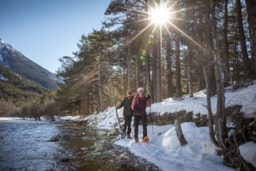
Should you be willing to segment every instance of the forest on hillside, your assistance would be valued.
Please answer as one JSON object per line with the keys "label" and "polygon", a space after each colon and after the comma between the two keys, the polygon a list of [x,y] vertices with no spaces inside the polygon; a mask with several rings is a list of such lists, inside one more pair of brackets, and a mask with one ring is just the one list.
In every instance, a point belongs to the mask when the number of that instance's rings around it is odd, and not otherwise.
{"label": "forest on hillside", "polygon": [[[106,19],[102,23],[102,29],[93,31],[87,35],[83,35],[78,43],[79,51],[75,52],[73,56],[65,56],[60,59],[62,65],[57,74],[65,79],[57,93],[57,102],[65,113],[76,115],[87,115],[104,110],[107,106],[113,106],[123,97],[128,90],[135,92],[139,86],[145,87],[155,103],[169,97],[181,98],[183,94],[189,94],[192,98],[193,92],[206,88],[209,96],[219,94],[220,105],[223,94],[223,88],[231,85],[234,89],[244,86],[248,86],[255,77],[256,69],[256,18],[255,1],[249,0],[182,0],[178,1],[174,0],[164,1],[154,0],[112,0],[105,12]],[[157,23],[152,20],[152,12],[159,7],[167,9],[168,17],[166,23]]]}
{"label": "forest on hillside", "polygon": [[27,79],[14,72],[0,64],[0,117],[7,116],[17,116],[22,117],[33,118],[39,120],[41,116],[45,116],[45,118],[50,120],[54,120],[54,115],[60,115],[59,107],[55,102],[56,92],[42,87],[42,86],[37,83]]}

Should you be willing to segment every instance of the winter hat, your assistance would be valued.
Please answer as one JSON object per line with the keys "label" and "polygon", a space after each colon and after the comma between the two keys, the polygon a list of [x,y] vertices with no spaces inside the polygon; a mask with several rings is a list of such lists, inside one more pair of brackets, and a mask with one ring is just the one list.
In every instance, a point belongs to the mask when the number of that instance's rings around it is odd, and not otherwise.
{"label": "winter hat", "polygon": [[144,88],[143,87],[139,87],[137,90],[137,92],[142,92],[140,91],[144,92]]}

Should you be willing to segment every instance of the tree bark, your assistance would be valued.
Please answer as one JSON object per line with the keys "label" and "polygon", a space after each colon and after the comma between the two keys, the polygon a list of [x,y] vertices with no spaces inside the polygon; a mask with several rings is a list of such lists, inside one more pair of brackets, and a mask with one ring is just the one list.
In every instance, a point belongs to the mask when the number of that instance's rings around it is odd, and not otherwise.
{"label": "tree bark", "polygon": [[223,37],[223,55],[224,65],[223,69],[225,74],[225,81],[227,82],[231,81],[230,77],[230,73],[229,58],[229,51],[228,34],[228,4],[229,0],[225,0],[225,5],[224,9],[225,7],[224,18],[224,23],[223,28],[224,26]]}
{"label": "tree bark", "polygon": [[211,141],[215,146],[219,147],[219,144],[215,137],[216,133],[214,129],[214,122],[212,110],[211,103],[211,95],[209,90],[208,92],[209,87],[209,83],[210,83],[207,72],[206,66],[204,64],[203,66],[203,73],[205,78],[207,94],[206,98],[207,102],[208,119],[209,134],[210,136]]}
{"label": "tree bark", "polygon": [[224,87],[222,75],[223,74],[222,69],[220,57],[217,42],[217,32],[216,27],[215,8],[215,4],[214,0],[210,0],[210,15],[212,16],[210,22],[211,31],[213,44],[212,49],[210,52],[213,57],[214,61],[215,74],[217,91],[217,106],[216,121],[215,125],[217,130],[216,133],[218,140],[219,145],[220,145],[223,150],[227,150],[227,145],[226,147],[225,139],[227,135],[226,126],[226,121],[225,104]]}
{"label": "tree bark", "polygon": [[[150,72],[151,74],[150,63],[150,56],[149,53],[146,57],[146,84],[150,95],[153,94],[152,85],[151,76]],[[154,102],[153,99],[152,102]]]}
{"label": "tree bark", "polygon": [[180,61],[180,43],[178,35],[176,35],[175,40],[175,47],[176,63],[176,97],[181,97],[182,93],[181,95],[181,76]]}
{"label": "tree bark", "polygon": [[249,32],[250,38],[251,50],[252,64],[252,69],[255,76],[256,72],[256,16],[256,0],[245,0],[247,9],[248,16]]}
{"label": "tree bark", "polygon": [[207,71],[208,69],[207,75],[209,83],[207,91],[209,91],[210,96],[212,96],[216,94],[216,82],[214,72],[214,60],[212,55],[210,55],[212,48],[212,36],[209,36],[208,39],[208,44],[210,41],[209,53],[207,55],[207,61],[208,59],[206,66],[207,64]]}
{"label": "tree bark", "polygon": [[100,53],[99,57],[98,70],[98,95],[99,95],[98,99],[99,97],[98,102],[98,112],[104,111],[103,110],[104,103],[103,100],[103,92],[102,88],[103,90],[102,81],[102,66],[101,59],[102,57]]}
{"label": "tree bark", "polygon": [[[156,86],[154,92],[155,90],[155,96],[154,98],[155,102],[159,102],[162,101],[162,27],[160,24],[156,29],[155,35],[157,40],[157,55],[155,56],[156,58]],[[160,6],[161,1],[160,0],[156,0],[155,3],[158,6]]]}
{"label": "tree bark", "polygon": [[162,29],[160,25],[159,35],[158,44],[157,52],[158,50],[156,61],[156,69],[157,73],[156,80],[156,102],[160,102],[162,99]]}
{"label": "tree bark", "polygon": [[188,89],[189,97],[193,97],[193,93],[192,86],[193,83],[191,82],[193,81],[192,78],[191,67],[192,69],[192,63],[193,53],[193,49],[191,44],[189,44],[188,49],[188,54],[187,59],[188,57],[187,61],[188,59],[187,70],[188,70],[187,73],[188,71],[187,75],[188,79],[187,77],[188,81]]}
{"label": "tree bark", "polygon": [[135,78],[136,82],[136,90],[139,86],[139,63],[137,59],[136,61],[136,80]]}
{"label": "tree bark", "polygon": [[175,119],[175,128],[177,136],[181,146],[185,146],[187,144],[187,140],[185,138],[182,130],[180,121],[177,119]]}
{"label": "tree bark", "polygon": [[241,48],[243,57],[244,67],[245,72],[246,70],[247,76],[250,76],[251,73],[250,60],[248,57],[247,47],[246,45],[246,41],[243,25],[243,20],[241,11],[242,9],[241,5],[241,1],[240,0],[236,0],[236,4],[237,20],[239,33]]}
{"label": "tree bark", "polygon": [[168,87],[168,94],[167,92],[168,97],[172,97],[173,95],[173,90],[172,75],[172,57],[171,59],[172,55],[171,42],[169,38],[168,38],[166,43],[167,47],[166,57],[167,65],[167,71]]}
{"label": "tree bark", "polygon": [[157,100],[156,101],[157,96],[157,92],[156,90],[157,84],[157,70],[156,72],[157,68],[156,70],[157,67],[156,62],[157,64],[156,60],[157,62],[157,51],[158,53],[157,48],[158,44],[157,41],[156,41],[153,46],[153,50],[152,55],[153,53],[152,64],[152,88],[153,92],[152,95],[152,99],[155,103]]}
{"label": "tree bark", "polygon": [[[146,64],[146,82],[147,88],[149,92],[149,93],[152,97],[153,94],[152,82],[151,75],[150,60],[150,52],[148,48],[147,51],[146,62],[145,60]],[[148,40],[149,38],[149,36],[150,34],[148,30],[146,33],[145,39]],[[145,0],[146,7],[145,7],[147,12],[148,12],[148,8],[149,4],[148,5],[148,0]],[[153,98],[150,100],[153,102],[154,102],[153,100],[155,99]]]}
{"label": "tree bark", "polygon": [[127,87],[128,91],[131,91],[131,83],[130,68],[130,62],[131,64],[130,57],[130,45],[127,50]]}

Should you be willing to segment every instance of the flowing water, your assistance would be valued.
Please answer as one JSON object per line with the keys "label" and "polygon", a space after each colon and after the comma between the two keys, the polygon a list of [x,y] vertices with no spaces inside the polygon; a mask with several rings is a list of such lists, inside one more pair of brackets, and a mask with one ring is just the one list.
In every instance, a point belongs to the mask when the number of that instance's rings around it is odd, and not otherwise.
{"label": "flowing water", "polygon": [[121,170],[159,170],[157,167],[150,163],[133,155],[126,149],[113,145],[113,142],[116,137],[109,137],[107,130],[98,130],[94,128],[87,127],[85,123],[73,122],[58,122],[38,121],[16,120],[2,120],[0,122],[0,171],[35,171],[74,171]]}

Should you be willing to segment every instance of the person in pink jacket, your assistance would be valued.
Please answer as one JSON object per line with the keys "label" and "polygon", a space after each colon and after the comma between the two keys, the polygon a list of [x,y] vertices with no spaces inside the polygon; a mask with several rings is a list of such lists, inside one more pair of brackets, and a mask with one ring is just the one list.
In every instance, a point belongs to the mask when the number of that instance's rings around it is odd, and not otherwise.
{"label": "person in pink jacket", "polygon": [[137,93],[134,97],[131,106],[131,108],[134,112],[134,124],[135,128],[134,135],[135,141],[138,142],[138,131],[139,123],[141,120],[143,127],[143,140],[146,141],[148,140],[147,133],[147,118],[146,107],[150,107],[151,105],[150,96],[145,97],[144,90],[143,86],[142,88],[141,86],[139,89],[138,87]]}

